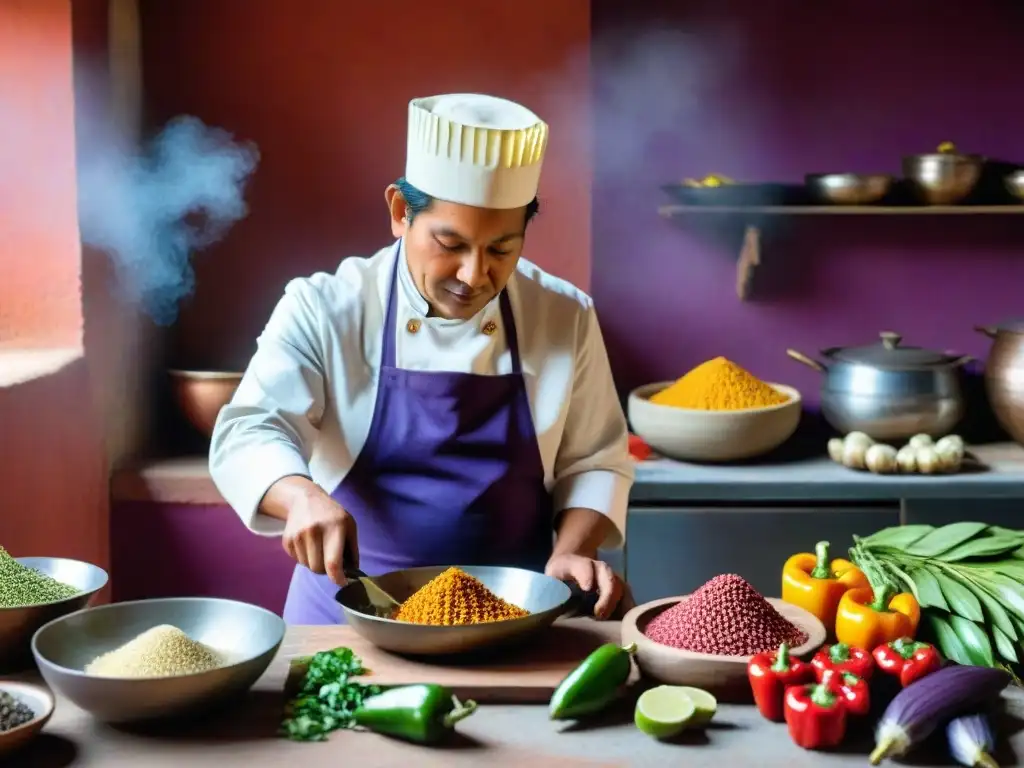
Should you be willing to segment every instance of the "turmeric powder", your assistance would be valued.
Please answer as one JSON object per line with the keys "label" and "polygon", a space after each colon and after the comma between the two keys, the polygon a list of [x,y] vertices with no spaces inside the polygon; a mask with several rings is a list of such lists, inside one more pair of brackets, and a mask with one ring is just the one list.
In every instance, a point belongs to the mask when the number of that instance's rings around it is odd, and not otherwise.
{"label": "turmeric powder", "polygon": [[404,601],[393,617],[399,621],[430,625],[454,626],[506,620],[526,617],[528,612],[500,598],[492,592],[480,581],[458,568],[453,567],[445,570]]}
{"label": "turmeric powder", "polygon": [[650,397],[650,403],[686,409],[731,411],[767,407],[787,402],[789,397],[763,382],[744,369],[723,357],[717,357],[698,366],[671,385]]}

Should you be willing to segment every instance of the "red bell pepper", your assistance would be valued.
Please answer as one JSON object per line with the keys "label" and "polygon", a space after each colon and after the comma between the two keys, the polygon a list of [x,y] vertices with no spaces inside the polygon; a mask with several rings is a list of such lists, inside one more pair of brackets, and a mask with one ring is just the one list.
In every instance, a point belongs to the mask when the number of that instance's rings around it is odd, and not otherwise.
{"label": "red bell pepper", "polygon": [[793,686],[787,688],[785,695],[785,718],[791,738],[799,746],[805,749],[826,749],[839,745],[845,736],[846,728],[847,709],[841,698],[820,683],[816,684]]}
{"label": "red bell pepper", "polygon": [[748,663],[748,676],[756,705],[764,718],[780,723],[784,718],[784,695],[787,687],[806,683],[813,680],[814,673],[810,665],[790,657],[788,644],[783,643],[777,652],[767,652],[753,656]]}
{"label": "red bell pepper", "polygon": [[839,696],[848,713],[857,716],[865,716],[870,710],[870,694],[868,684],[866,680],[850,672],[829,669],[823,673],[820,683],[835,695]]}
{"label": "red bell pepper", "polygon": [[869,650],[852,647],[844,643],[837,643],[820,650],[811,660],[818,681],[822,681],[822,675],[829,670],[848,672],[864,680],[869,680],[874,670],[874,661]]}
{"label": "red bell pepper", "polygon": [[942,664],[942,657],[933,645],[906,637],[879,646],[873,650],[874,660],[882,671],[899,679],[901,687],[906,687],[915,681],[941,668]]}

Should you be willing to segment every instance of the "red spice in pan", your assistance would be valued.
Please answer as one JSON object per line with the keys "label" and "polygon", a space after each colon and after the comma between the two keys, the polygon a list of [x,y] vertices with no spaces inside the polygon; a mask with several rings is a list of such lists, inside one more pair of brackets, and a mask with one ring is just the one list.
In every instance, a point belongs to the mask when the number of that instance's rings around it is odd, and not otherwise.
{"label": "red spice in pan", "polygon": [[777,649],[784,642],[795,648],[807,641],[807,635],[783,616],[743,578],[735,574],[724,574],[711,579],[687,599],[661,613],[648,624],[644,632],[649,639],[664,645],[695,652],[718,655],[751,655]]}

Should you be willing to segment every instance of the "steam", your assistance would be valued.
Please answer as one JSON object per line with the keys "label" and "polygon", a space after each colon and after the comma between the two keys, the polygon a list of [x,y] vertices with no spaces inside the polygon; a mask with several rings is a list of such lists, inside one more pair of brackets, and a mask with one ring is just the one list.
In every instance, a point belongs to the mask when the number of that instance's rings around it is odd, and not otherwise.
{"label": "steam", "polygon": [[177,318],[180,302],[194,291],[195,277],[191,261],[194,254],[219,241],[233,225],[249,213],[243,192],[260,159],[255,145],[236,142],[227,131],[207,126],[198,117],[182,116],[171,121],[143,147],[129,148],[117,140],[86,141],[79,147],[78,190],[79,223],[82,242],[107,254],[113,263],[117,289],[125,300],[140,306],[158,325],[171,325]]}
{"label": "steam", "polygon": [[742,59],[743,50],[733,28],[704,21],[687,29],[617,30],[616,35],[594,40],[592,60],[602,62],[595,74],[601,84],[594,89],[593,113],[600,115],[599,143],[615,148],[600,155],[601,175],[606,181],[616,183],[635,183],[638,168],[657,164],[655,158],[661,154],[659,143],[668,141],[688,154],[699,150],[709,131],[714,132],[718,144],[732,147],[743,146],[741,139],[742,121],[730,120],[716,104],[719,100],[718,90],[730,81]]}

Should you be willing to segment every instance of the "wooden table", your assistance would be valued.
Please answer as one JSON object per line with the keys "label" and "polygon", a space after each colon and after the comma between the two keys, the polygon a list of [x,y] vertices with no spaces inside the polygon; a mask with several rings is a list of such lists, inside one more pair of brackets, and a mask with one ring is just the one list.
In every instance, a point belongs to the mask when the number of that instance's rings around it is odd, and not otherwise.
{"label": "wooden table", "polygon": [[[459,737],[446,747],[426,749],[359,732],[337,732],[325,743],[294,743],[275,737],[284,701],[282,690],[289,654],[306,645],[311,634],[325,629],[292,628],[280,655],[246,700],[229,713],[194,724],[122,730],[98,723],[66,700],[60,700],[51,722],[37,742],[0,765],[22,768],[64,768],[68,766],[115,768],[208,768],[311,765],[369,768],[428,768],[446,766],[531,766],[599,767],[608,766],[661,766],[684,764],[691,768],[819,768],[866,765],[869,733],[839,754],[805,752],[790,742],[785,726],[765,722],[752,706],[722,705],[713,727],[672,744],[659,743],[640,733],[632,724],[633,698],[628,698],[606,716],[582,726],[549,722],[544,705],[488,704],[459,725]],[[1010,750],[1024,757],[1024,721],[1010,715]],[[1024,714],[1024,696],[1009,696],[1011,712]],[[934,761],[914,761],[917,766],[947,766],[952,764],[942,756]],[[1004,748],[1000,765],[1015,765]],[[606,630],[613,635],[617,627],[606,624]]]}

